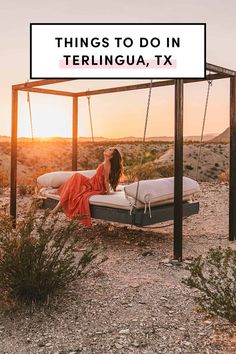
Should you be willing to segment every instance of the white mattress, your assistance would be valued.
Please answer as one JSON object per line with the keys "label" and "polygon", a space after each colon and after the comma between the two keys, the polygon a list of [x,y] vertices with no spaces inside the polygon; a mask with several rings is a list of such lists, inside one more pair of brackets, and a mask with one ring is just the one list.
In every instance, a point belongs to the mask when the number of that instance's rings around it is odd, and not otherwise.
{"label": "white mattress", "polygon": [[[122,189],[121,190],[108,195],[104,194],[105,195],[96,195],[89,197],[89,201],[91,205],[95,205],[108,207],[122,209],[126,210],[130,210],[130,209],[132,205],[136,201],[132,198],[128,198],[131,200],[127,200],[127,199],[124,192],[124,187],[126,186],[119,186],[118,189]],[[49,187],[45,187],[41,189],[39,193],[41,196],[53,199],[58,200],[61,198],[58,194],[58,189],[53,188]],[[151,206],[163,205],[170,204],[174,202],[173,198],[167,200],[159,202],[151,203]],[[136,207],[140,209],[145,208],[145,204],[138,202],[137,203]],[[186,201],[192,199],[190,198],[192,197],[188,196],[183,200]]]}

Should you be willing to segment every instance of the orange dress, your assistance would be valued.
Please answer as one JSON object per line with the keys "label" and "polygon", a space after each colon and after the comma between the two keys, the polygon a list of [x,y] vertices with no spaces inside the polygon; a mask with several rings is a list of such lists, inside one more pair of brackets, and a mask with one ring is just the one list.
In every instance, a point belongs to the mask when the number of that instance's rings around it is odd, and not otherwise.
{"label": "orange dress", "polygon": [[87,177],[79,173],[76,173],[72,176],[63,184],[59,188],[59,192],[61,205],[64,210],[65,215],[70,218],[72,218],[77,215],[85,216],[87,217],[81,220],[84,225],[91,226],[91,216],[89,204],[89,197],[93,195],[106,194],[104,172],[104,164],[100,164],[97,169],[95,175],[91,177]]}

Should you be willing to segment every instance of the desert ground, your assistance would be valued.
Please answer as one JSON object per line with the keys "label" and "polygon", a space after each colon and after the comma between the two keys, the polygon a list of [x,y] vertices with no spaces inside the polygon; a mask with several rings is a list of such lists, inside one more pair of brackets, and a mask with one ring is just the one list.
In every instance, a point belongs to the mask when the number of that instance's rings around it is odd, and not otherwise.
{"label": "desert ground", "polygon": [[[126,353],[144,354],[161,353],[165,354],[180,353],[187,354],[236,353],[236,327],[224,319],[208,316],[199,310],[194,301],[195,292],[182,283],[182,279],[188,275],[187,265],[195,257],[201,254],[206,254],[209,249],[220,245],[224,247],[229,246],[236,248],[236,243],[228,241],[228,182],[219,179],[219,175],[225,172],[228,166],[228,145],[217,143],[203,146],[203,174],[199,175],[201,191],[199,196],[200,214],[184,219],[183,264],[174,266],[167,261],[172,258],[173,242],[173,225],[168,223],[153,229],[148,228],[142,229],[134,227],[102,222],[94,220],[92,228],[79,227],[80,242],[79,246],[82,250],[94,243],[108,259],[98,269],[81,280],[76,281],[61,295],[51,300],[50,306],[35,308],[32,313],[29,308],[21,308],[12,312],[0,311],[0,353],[11,354],[34,354],[38,353],[53,354],[83,353],[87,354]],[[45,169],[70,169],[70,162],[66,159],[70,156],[69,146],[58,154],[58,146],[52,147],[49,153],[47,148],[40,148],[40,156],[43,156],[44,168],[35,154],[39,147],[34,150],[28,146],[19,148],[19,153],[22,176],[29,178],[30,172],[41,171]],[[167,163],[167,169],[160,169],[163,175],[171,172],[170,166],[174,148],[170,142],[157,145],[149,142],[149,148],[146,152],[146,166],[160,166]],[[80,168],[94,168],[100,157],[104,144],[91,150],[85,145],[80,150]],[[131,144],[123,143],[121,148],[128,161],[132,161],[132,154],[138,155],[140,151],[140,144]],[[22,193],[18,198],[18,214],[23,216],[33,197],[29,194]],[[193,166],[198,145],[189,143],[185,147],[186,164]],[[7,208],[9,204],[9,187],[1,187],[0,204]],[[187,167],[185,171],[191,174],[195,170]],[[63,224],[65,217],[61,212],[60,219]],[[34,158],[34,164],[32,169],[32,162],[24,162]],[[5,155],[9,158],[7,150],[5,145]],[[62,143],[61,150],[66,148]],[[68,164],[62,165],[62,161]]]}
{"label": "desert ground", "polygon": [[[171,225],[156,229],[141,229],[95,221],[91,229],[79,228],[81,240],[79,246],[82,250],[95,242],[108,258],[97,270],[81,280],[75,282],[59,297],[53,300],[50,307],[46,306],[31,313],[28,307],[10,313],[0,312],[0,352],[9,354],[42,353],[62,354],[77,353],[183,353],[236,353],[236,327],[225,320],[215,317],[208,317],[205,313],[199,312],[194,300],[195,291],[188,288],[180,281],[189,274],[185,267],[191,259],[218,245],[235,247],[235,243],[228,241],[228,183],[201,182],[200,213],[184,220],[184,263],[180,266],[170,266],[168,260],[172,257],[173,239],[173,229]],[[29,204],[30,196],[20,196],[18,212],[23,213]],[[7,188],[0,198],[2,204],[8,203],[9,199]],[[60,214],[62,224],[65,216]]]}

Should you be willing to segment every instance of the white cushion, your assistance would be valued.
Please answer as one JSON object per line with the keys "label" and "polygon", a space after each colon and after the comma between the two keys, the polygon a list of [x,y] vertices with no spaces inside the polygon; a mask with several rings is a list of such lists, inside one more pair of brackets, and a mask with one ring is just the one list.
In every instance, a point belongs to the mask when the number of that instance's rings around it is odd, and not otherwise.
{"label": "white cushion", "polygon": [[38,183],[42,186],[46,187],[50,187],[57,188],[70,178],[70,177],[76,173],[80,173],[84,175],[85,176],[90,177],[94,175],[96,171],[97,170],[89,170],[85,171],[59,171],[47,173],[38,177],[37,180]]}
{"label": "white cushion", "polygon": [[[118,186],[118,191],[112,193],[108,195],[107,194],[101,195],[92,195],[89,199],[89,203],[92,205],[102,206],[127,210],[130,210],[134,203],[138,209],[145,209],[145,204],[138,201],[135,204],[135,199],[131,198],[127,199],[124,192],[124,186]],[[54,199],[59,201],[60,197],[58,193],[58,189],[49,187],[44,187],[39,191],[39,195],[47,198]],[[175,200],[172,198],[162,201],[158,201],[151,203],[151,206],[156,206],[161,205],[172,204]],[[189,196],[182,199],[188,201],[189,200]]]}
{"label": "white cushion", "polygon": [[[139,188],[138,186],[138,182],[133,183],[129,185],[124,188],[126,196],[136,199],[137,189],[138,188],[137,200],[143,203],[148,203],[148,202],[152,203],[170,200],[173,200],[174,194],[174,177],[167,177],[169,178],[164,178],[152,180],[145,180],[139,181]],[[187,177],[183,177],[183,199],[186,200],[190,199],[192,195],[200,191],[199,184],[194,180]]]}

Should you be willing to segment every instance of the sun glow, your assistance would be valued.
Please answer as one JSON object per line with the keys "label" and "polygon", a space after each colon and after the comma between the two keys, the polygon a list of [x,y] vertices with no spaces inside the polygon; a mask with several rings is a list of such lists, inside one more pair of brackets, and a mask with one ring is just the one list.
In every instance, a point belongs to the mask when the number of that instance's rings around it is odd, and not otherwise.
{"label": "sun glow", "polygon": [[[108,95],[99,95],[91,97],[91,108],[93,124],[94,137],[114,138],[127,137],[141,137],[143,134],[143,130],[146,112],[148,90],[138,90],[136,91],[124,92]],[[30,94],[33,125],[33,136],[41,138],[60,137],[71,138],[72,134],[72,98],[68,97],[38,94]],[[165,136],[173,136],[174,132],[174,92],[173,87],[164,87],[161,89],[153,89],[151,100],[147,133],[148,137]],[[202,84],[196,84],[194,87],[190,84],[185,92],[184,119],[184,135],[199,135],[201,130],[203,109],[204,109],[206,87]],[[217,126],[219,131],[223,131],[226,127],[223,118],[229,114],[228,100],[223,102],[216,99],[220,92],[223,97],[223,88],[220,87],[216,81],[210,97],[205,133],[217,131],[211,127]],[[18,137],[31,137],[31,133],[30,118],[26,95],[24,92],[19,92],[19,110]],[[91,137],[91,131],[88,107],[87,97],[79,98],[78,111],[78,137]],[[227,91],[225,86],[224,94],[226,97]]]}

